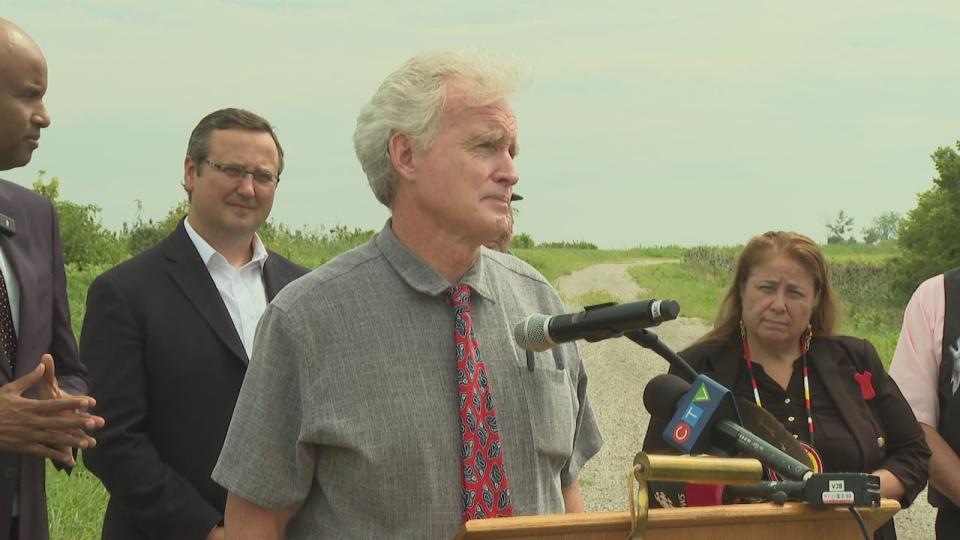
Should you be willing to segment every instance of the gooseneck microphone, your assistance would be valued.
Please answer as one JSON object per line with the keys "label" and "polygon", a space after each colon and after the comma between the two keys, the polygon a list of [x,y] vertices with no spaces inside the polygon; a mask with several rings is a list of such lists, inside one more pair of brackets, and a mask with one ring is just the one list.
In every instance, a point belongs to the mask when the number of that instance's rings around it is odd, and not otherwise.
{"label": "gooseneck microphone", "polygon": [[611,303],[589,306],[579,313],[550,316],[541,314],[533,314],[517,324],[514,329],[514,336],[517,343],[524,350],[542,352],[557,344],[582,339],[591,342],[622,336],[624,332],[655,326],[665,321],[676,319],[680,310],[678,301],[669,300],[645,300],[620,304]]}

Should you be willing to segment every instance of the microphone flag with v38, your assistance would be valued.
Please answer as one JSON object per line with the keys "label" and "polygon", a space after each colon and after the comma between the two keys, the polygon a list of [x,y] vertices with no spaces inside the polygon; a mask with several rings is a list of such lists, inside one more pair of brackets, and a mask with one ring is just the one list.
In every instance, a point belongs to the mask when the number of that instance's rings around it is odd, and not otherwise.
{"label": "microphone flag with v38", "polygon": [[679,302],[673,300],[645,300],[620,304],[610,303],[589,306],[579,313],[550,316],[541,314],[533,314],[517,324],[514,329],[514,336],[517,343],[525,351],[542,352],[557,344],[582,339],[593,342],[610,338],[621,337],[624,332],[655,326],[665,321],[676,319],[680,310]]}
{"label": "microphone flag with v38", "polygon": [[723,456],[739,453],[755,458],[789,479],[802,480],[814,474],[809,466],[795,459],[743,427],[734,397],[731,391],[705,375],[699,374],[691,384],[675,375],[662,374],[653,378],[645,388],[643,398],[645,406],[653,417],[670,419],[663,433],[663,440],[683,453],[690,454],[704,453]]}

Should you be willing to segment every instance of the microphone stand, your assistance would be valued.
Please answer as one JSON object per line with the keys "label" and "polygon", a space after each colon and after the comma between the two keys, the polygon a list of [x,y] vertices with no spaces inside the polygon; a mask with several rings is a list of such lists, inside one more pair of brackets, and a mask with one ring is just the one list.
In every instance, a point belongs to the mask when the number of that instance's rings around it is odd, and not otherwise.
{"label": "microphone stand", "polygon": [[622,334],[635,343],[656,353],[669,362],[672,366],[676,367],[684,372],[685,379],[691,381],[698,376],[698,372],[694,369],[681,357],[660,340],[656,333],[646,328],[642,328],[634,330],[627,331]]}

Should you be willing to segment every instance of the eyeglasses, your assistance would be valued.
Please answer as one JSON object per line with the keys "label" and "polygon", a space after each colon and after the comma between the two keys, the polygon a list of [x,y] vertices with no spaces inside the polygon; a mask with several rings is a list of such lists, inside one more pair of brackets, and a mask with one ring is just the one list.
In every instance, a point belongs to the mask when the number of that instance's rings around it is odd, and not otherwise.
{"label": "eyeglasses", "polygon": [[264,187],[271,187],[276,185],[279,181],[279,176],[267,170],[257,170],[251,171],[238,164],[224,164],[212,161],[204,158],[203,163],[212,166],[229,178],[237,182],[241,182],[247,174],[251,175],[255,183]]}

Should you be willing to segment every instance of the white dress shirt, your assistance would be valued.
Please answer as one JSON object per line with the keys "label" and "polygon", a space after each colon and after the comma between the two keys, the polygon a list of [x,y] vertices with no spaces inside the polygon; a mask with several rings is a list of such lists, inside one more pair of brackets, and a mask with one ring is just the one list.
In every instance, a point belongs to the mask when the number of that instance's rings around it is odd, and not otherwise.
{"label": "white dress shirt", "polygon": [[257,325],[266,307],[267,302],[265,287],[263,281],[263,266],[266,261],[268,254],[258,235],[254,234],[252,259],[241,268],[234,268],[222,254],[218,252],[193,229],[188,220],[184,220],[184,226],[212,278],[229,313],[249,359],[252,355],[253,340]]}

